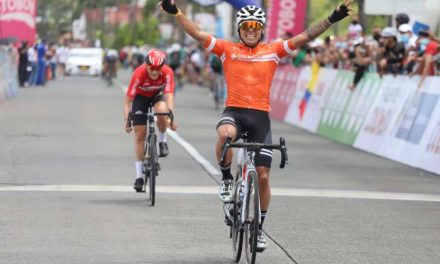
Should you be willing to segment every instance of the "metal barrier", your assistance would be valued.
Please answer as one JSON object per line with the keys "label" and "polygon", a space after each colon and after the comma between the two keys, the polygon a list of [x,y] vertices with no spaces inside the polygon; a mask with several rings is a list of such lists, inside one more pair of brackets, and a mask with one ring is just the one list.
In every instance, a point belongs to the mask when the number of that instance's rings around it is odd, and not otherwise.
{"label": "metal barrier", "polygon": [[17,56],[13,49],[7,46],[0,46],[0,105],[6,100],[15,96],[18,92],[17,69]]}

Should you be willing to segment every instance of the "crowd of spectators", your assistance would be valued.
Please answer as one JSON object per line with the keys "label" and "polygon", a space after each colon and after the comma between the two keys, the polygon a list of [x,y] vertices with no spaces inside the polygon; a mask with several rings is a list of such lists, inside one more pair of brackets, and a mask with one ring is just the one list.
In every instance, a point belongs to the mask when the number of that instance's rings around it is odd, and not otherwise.
{"label": "crowd of spectators", "polygon": [[[353,91],[361,80],[366,72],[376,72],[381,77],[386,74],[420,75],[419,88],[423,85],[426,76],[433,75],[440,76],[440,40],[430,32],[425,30],[413,31],[407,14],[398,14],[395,18],[395,27],[376,27],[371,30],[371,34],[367,35],[358,16],[353,16],[348,28],[348,33],[344,36],[329,36],[324,39],[316,39],[304,46],[298,48],[290,58],[284,59],[279,63],[291,63],[296,67],[316,62],[323,67],[338,69],[352,70],[355,72],[354,79],[348,88]],[[64,77],[64,69],[69,50],[67,45],[48,44],[43,40],[34,45],[28,45],[25,41],[18,49],[19,62],[18,73],[19,84],[23,87],[39,85],[44,85],[48,80],[55,79],[58,74]],[[178,89],[182,87],[184,82],[206,86],[210,86],[216,71],[213,58],[201,47],[196,44],[183,45],[175,43],[167,47],[161,47],[168,52],[168,63],[175,72]],[[152,47],[145,45],[141,47],[128,46],[119,50],[118,59],[121,66],[135,68],[143,63],[144,54]],[[285,39],[292,37],[286,33]]]}
{"label": "crowd of spectators", "polygon": [[20,87],[41,86],[45,85],[48,81],[56,79],[59,73],[61,74],[61,78],[64,78],[64,71],[69,49],[67,45],[57,45],[54,43],[47,44],[47,40],[43,39],[36,44],[30,45],[25,41],[21,43],[17,50],[18,54],[18,79]]}
{"label": "crowd of spectators", "polygon": [[356,73],[353,82],[348,88],[353,91],[366,72],[377,72],[381,78],[384,74],[402,74],[411,76],[416,75],[421,75],[418,87],[422,87],[425,77],[431,75],[440,75],[440,40],[427,30],[420,30],[416,35],[409,23],[409,17],[405,14],[398,14],[396,17],[396,27],[389,27],[381,28],[377,27],[372,29],[371,35],[367,35],[357,16],[353,16],[346,36],[340,36],[336,37],[332,36],[327,37],[323,40],[317,39],[308,44],[307,46],[301,47],[295,52],[292,62],[296,67],[316,61],[323,67],[352,70]]}

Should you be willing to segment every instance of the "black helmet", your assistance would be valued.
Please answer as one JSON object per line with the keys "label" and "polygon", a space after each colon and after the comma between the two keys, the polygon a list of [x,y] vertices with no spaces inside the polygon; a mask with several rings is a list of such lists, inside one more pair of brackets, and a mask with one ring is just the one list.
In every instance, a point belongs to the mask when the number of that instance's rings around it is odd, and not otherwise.
{"label": "black helmet", "polygon": [[409,23],[410,20],[408,15],[404,13],[400,13],[396,15],[395,19],[397,23],[401,24],[405,24]]}

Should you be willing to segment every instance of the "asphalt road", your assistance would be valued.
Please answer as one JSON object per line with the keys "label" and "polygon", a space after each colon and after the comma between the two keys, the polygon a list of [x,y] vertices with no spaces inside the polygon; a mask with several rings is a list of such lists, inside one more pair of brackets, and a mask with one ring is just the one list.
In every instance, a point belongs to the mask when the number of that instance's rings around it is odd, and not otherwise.
{"label": "asphalt road", "polygon": [[[122,86],[128,84],[129,72],[120,72],[119,78],[111,88],[100,79],[89,77],[71,77],[64,81],[54,81],[43,87],[22,89],[18,96],[0,105],[0,263],[204,263],[233,263],[228,230],[224,223],[221,205],[216,196],[219,177],[214,156],[215,124],[221,112],[215,110],[207,89],[189,85],[176,94],[176,120],[179,124],[177,135],[168,135],[171,155],[161,161],[162,170],[158,179],[158,193],[155,207],[148,206],[145,194],[134,193],[131,186],[134,178],[133,135],[123,132],[122,104],[124,95]],[[286,137],[290,162],[285,170],[278,169],[279,155],[275,155],[271,179],[273,194],[271,205],[264,228],[270,237],[268,250],[258,255],[257,263],[282,264],[286,263],[317,264],[412,263],[437,264],[440,260],[440,176],[432,174],[387,160],[317,136],[274,120],[272,124],[274,141],[281,136]]]}

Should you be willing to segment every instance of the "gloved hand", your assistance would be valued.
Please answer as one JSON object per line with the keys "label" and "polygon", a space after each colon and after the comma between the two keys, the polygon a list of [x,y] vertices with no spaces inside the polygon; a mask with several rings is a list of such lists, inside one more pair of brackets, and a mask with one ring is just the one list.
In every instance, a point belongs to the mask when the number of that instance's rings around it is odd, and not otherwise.
{"label": "gloved hand", "polygon": [[162,0],[160,4],[161,5],[163,10],[170,14],[172,14],[174,15],[178,13],[178,9],[176,5],[174,0]]}
{"label": "gloved hand", "polygon": [[350,7],[351,3],[352,5],[353,0],[344,0],[344,3],[337,7],[333,12],[328,18],[329,22],[333,24],[343,19],[349,15],[349,11],[353,11],[352,10]]}

